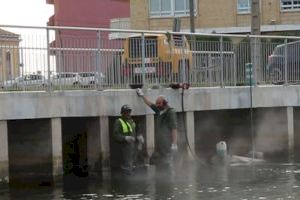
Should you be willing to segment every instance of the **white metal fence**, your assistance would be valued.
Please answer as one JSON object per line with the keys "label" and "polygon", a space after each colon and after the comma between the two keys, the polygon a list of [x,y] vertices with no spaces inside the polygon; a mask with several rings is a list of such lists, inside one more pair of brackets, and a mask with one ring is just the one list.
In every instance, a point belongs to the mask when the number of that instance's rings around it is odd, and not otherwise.
{"label": "white metal fence", "polygon": [[[174,82],[187,82],[192,86],[198,87],[205,86],[236,86],[248,84],[245,67],[247,63],[252,63],[253,69],[253,82],[260,84],[295,84],[300,83],[300,37],[266,36],[237,35],[173,33],[169,32],[87,28],[69,27],[41,27],[1,26],[0,28],[6,30],[0,32],[0,82],[1,90],[50,90],[83,89],[125,88],[135,85],[142,85],[147,88],[156,85],[167,86]],[[121,38],[109,38],[110,33],[120,33]]]}

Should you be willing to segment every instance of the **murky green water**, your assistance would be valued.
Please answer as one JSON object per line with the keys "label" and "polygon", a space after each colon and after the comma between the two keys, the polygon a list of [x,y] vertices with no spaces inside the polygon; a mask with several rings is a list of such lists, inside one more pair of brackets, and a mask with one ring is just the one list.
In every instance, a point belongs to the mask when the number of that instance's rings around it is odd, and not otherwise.
{"label": "murky green water", "polygon": [[300,165],[280,164],[269,164],[249,166],[232,166],[228,167],[220,166],[198,166],[195,164],[184,164],[180,167],[171,171],[161,171],[151,167],[145,172],[140,172],[136,175],[131,177],[122,177],[124,176],[106,174],[101,178],[65,178],[64,181],[54,187],[46,186],[33,187],[18,189],[11,187],[9,191],[5,190],[0,191],[0,199],[5,200],[28,199],[33,200],[62,199],[69,200],[102,199],[106,200],[113,199],[127,200],[131,199],[140,200],[145,199],[166,200],[170,199],[187,200],[203,199],[222,200],[251,200],[255,199],[259,200],[270,199],[274,200],[293,199],[300,199]]}

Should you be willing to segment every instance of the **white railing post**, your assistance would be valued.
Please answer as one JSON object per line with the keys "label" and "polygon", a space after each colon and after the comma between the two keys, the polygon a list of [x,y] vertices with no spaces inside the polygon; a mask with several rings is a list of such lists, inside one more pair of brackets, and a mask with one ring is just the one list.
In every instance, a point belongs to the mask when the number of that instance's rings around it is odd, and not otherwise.
{"label": "white railing post", "polygon": [[220,60],[221,58],[220,63],[220,69],[221,67],[220,71],[221,70],[220,75],[221,77],[220,76],[221,80],[221,87],[224,87],[224,68],[223,70],[224,66],[223,57],[224,57],[223,52],[223,36],[221,36],[220,39]]}
{"label": "white railing post", "polygon": [[[142,83],[144,86],[145,82],[145,75],[146,71],[145,64],[145,36],[143,32],[141,36],[142,38],[142,45],[141,43],[142,47],[141,45],[142,51]],[[132,78],[134,78],[133,76]]]}
{"label": "white railing post", "polygon": [[46,30],[46,34],[47,50],[47,84],[48,88],[47,86],[48,89],[46,89],[50,92],[52,90],[51,85],[51,76],[50,61],[50,44],[49,33],[49,29],[47,26]]}
{"label": "white railing post", "polygon": [[101,57],[100,59],[101,53],[101,32],[99,29],[97,32],[97,44],[96,61],[96,67],[95,80],[96,78],[94,85],[95,83],[95,88],[98,90],[100,90],[101,85],[100,81],[101,83]]}
{"label": "white railing post", "polygon": [[284,41],[285,45],[284,52],[285,50],[284,55],[284,76],[285,74],[284,79],[285,84],[288,84],[288,66],[287,68],[288,63],[287,60],[288,52],[287,45],[288,47],[287,42],[287,37]]}
{"label": "white railing post", "polygon": [[233,73],[234,78],[233,82],[234,81],[233,85],[236,86],[237,84],[237,62],[236,53],[236,49],[234,46],[233,53],[234,51],[233,56],[233,60],[234,64],[233,62],[234,70],[233,68],[234,72]]}
{"label": "white railing post", "polygon": [[182,82],[185,83],[186,81],[186,59],[187,61],[186,53],[188,53],[186,48],[188,48],[185,45],[185,41],[186,43],[184,35],[181,35],[182,53],[183,56],[181,57],[183,58],[182,61]]}

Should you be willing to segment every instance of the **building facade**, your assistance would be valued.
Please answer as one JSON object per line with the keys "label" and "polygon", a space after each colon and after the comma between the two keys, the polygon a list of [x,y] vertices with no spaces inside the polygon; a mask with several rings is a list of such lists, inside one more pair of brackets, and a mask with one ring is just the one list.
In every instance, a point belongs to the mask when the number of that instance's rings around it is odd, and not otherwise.
{"label": "building facade", "polygon": [[[210,33],[214,32],[219,33],[250,33],[251,17],[251,0],[230,0],[226,1],[222,0],[194,0],[195,22],[195,26],[196,32],[203,32]],[[181,31],[189,31],[190,24],[189,13],[189,0],[130,0],[131,10],[131,25],[133,29],[166,30],[172,30],[173,22],[174,18],[177,17],[181,19]],[[296,0],[260,0],[260,13],[261,29],[262,33],[286,32],[287,31],[292,32],[293,35],[299,34],[300,16],[300,1]]]}
{"label": "building facade", "polygon": [[[130,4],[129,0],[89,0],[88,2],[84,0],[46,0],[47,4],[54,4],[54,15],[49,18],[48,26],[88,27],[95,28],[109,28],[112,20],[127,18],[130,16]],[[75,72],[84,71],[98,71],[96,66],[99,66],[99,61],[93,59],[95,53],[94,49],[104,48],[108,48],[109,32],[102,32],[99,34],[95,31],[63,30],[55,31],[55,39],[51,43],[51,47],[64,49],[60,51],[52,51],[52,55],[56,57],[56,71],[71,71]],[[85,49],[82,51],[74,50],[75,45],[78,48]],[[104,60],[100,55],[99,60]]]}
{"label": "building facade", "polygon": [[64,26],[85,27],[108,28],[110,25],[110,20],[114,18],[118,18],[129,17],[130,13],[129,4],[129,0],[89,0],[88,2],[83,0],[66,0],[62,1],[58,0],[46,0],[48,4],[53,4],[54,8],[54,15],[49,18],[48,26]]}
{"label": "building facade", "polygon": [[19,49],[19,41],[20,43],[19,35],[13,33],[2,29],[0,29],[0,81],[4,81],[7,80],[12,79],[20,75],[20,68]]}

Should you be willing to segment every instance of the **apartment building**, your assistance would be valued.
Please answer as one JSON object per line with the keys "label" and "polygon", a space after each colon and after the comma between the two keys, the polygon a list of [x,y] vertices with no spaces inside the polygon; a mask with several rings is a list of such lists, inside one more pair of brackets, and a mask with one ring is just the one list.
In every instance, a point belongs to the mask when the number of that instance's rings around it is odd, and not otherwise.
{"label": "apartment building", "polygon": [[19,44],[20,40],[19,39],[19,35],[13,33],[2,29],[0,29],[0,82],[14,78],[20,75],[20,67],[19,52]]}
{"label": "apartment building", "polygon": [[[90,1],[82,0],[46,0],[47,3],[54,5],[54,15],[49,18],[48,26],[57,26],[80,27],[105,28],[110,28],[111,20],[119,20],[121,21],[125,18],[129,19],[130,13],[130,0],[88,0]],[[94,57],[95,52],[91,49],[100,48],[96,45],[99,44],[99,36],[96,31],[59,30],[55,32],[55,41],[52,41],[51,46],[63,49],[77,48],[90,49],[92,50],[83,52],[63,50],[65,51],[53,51],[52,54],[56,56],[56,61],[57,71],[92,71],[96,70],[96,62],[90,58]],[[110,32],[101,32],[101,48],[108,48],[104,45],[108,43]]]}
{"label": "apartment building", "polygon": [[[196,32],[201,32],[210,33],[214,32],[219,33],[250,33],[251,17],[251,0],[194,0],[195,26]],[[190,24],[189,13],[189,0],[130,0],[131,11],[131,28],[136,29],[163,30],[172,30],[173,22],[174,18],[177,17],[181,19],[181,31],[189,31]],[[262,34],[268,34],[282,32],[289,32],[294,35],[300,35],[300,0],[260,0],[260,10],[261,30]]]}
{"label": "apartment building", "polygon": [[91,27],[106,28],[110,27],[110,20],[114,18],[120,18],[129,17],[130,13],[129,4],[129,0],[91,0],[87,1],[83,0],[46,0],[47,4],[52,4],[54,7],[54,15],[49,18],[48,25],[53,26],[64,26],[87,27]]}

